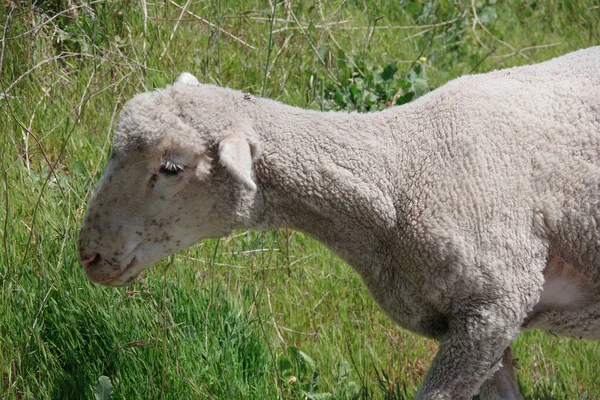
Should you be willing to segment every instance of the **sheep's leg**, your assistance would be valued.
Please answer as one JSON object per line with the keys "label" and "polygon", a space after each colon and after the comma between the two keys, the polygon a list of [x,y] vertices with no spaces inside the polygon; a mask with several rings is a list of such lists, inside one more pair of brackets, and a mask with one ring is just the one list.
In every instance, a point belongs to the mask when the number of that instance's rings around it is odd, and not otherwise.
{"label": "sheep's leg", "polygon": [[600,340],[600,283],[593,280],[591,276],[585,274],[559,257],[555,256],[549,262],[544,273],[545,281],[539,302],[523,324],[523,328],[539,328],[558,334],[595,340]]}
{"label": "sheep's leg", "polygon": [[594,340],[600,340],[600,295],[596,295],[588,304],[581,304],[579,309],[550,309],[536,313],[527,319],[524,324],[524,329],[542,329],[556,334],[578,338],[582,338]]}
{"label": "sheep's leg", "polygon": [[500,361],[504,351],[519,331],[520,322],[518,318],[518,301],[509,308],[504,307],[511,303],[506,298],[493,302],[489,298],[477,303],[470,302],[457,307],[463,311],[450,322],[451,329],[446,339],[441,345],[422,386],[417,395],[417,400],[467,400],[476,394],[484,381],[490,377],[500,365]]}
{"label": "sheep's leg", "polygon": [[514,369],[515,362],[512,356],[512,351],[510,347],[507,347],[504,352],[502,360],[502,367],[496,371],[492,377],[485,381],[480,390],[479,395],[482,400],[523,400],[518,387],[516,376]]}

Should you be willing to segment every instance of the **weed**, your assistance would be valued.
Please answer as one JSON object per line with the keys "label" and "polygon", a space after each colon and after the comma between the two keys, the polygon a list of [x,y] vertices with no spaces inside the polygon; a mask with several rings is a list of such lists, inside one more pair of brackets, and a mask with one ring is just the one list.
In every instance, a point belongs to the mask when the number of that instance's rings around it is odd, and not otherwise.
{"label": "weed", "polygon": [[[305,71],[309,82],[323,103],[323,108],[327,110],[343,110],[363,112],[378,111],[396,105],[403,105],[429,91],[429,83],[426,77],[424,63],[427,60],[423,57],[411,64],[409,72],[400,74],[398,63],[394,61],[387,63],[382,69],[375,66],[359,54],[348,56],[340,49],[337,56],[337,69],[340,85],[324,79],[316,79],[317,74],[312,71]],[[319,92],[318,88],[323,88]]]}

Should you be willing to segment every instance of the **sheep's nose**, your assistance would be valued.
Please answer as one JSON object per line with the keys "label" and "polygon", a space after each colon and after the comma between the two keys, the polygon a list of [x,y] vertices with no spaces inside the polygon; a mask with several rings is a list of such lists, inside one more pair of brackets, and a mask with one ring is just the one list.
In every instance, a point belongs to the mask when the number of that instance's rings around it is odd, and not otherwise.
{"label": "sheep's nose", "polygon": [[94,253],[91,257],[87,258],[81,260],[81,264],[82,264],[85,270],[87,270],[100,262],[101,257],[98,253]]}

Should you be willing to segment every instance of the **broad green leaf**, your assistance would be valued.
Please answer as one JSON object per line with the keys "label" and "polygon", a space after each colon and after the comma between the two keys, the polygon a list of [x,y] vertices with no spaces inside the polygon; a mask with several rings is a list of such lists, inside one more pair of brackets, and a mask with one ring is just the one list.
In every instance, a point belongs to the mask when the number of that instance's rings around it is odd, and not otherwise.
{"label": "broad green leaf", "polygon": [[343,107],[347,105],[347,103],[346,96],[343,94],[338,90],[339,91],[336,91],[333,97],[334,101],[341,107]]}
{"label": "broad green leaf", "polygon": [[290,356],[301,364],[308,368],[309,370],[314,371],[315,369],[315,365],[314,360],[305,353],[293,346],[289,346],[291,347],[288,347],[288,351],[290,354]]}
{"label": "broad green leaf", "polygon": [[397,63],[393,62],[392,62],[385,67],[380,75],[381,75],[381,78],[385,81],[391,80],[394,76],[398,69]]}
{"label": "broad green leaf", "polygon": [[328,46],[320,46],[318,50],[319,57],[322,59],[324,59],[326,54],[328,50]]}
{"label": "broad green leaf", "polygon": [[338,367],[338,378],[341,380],[345,379],[349,374],[350,370],[350,368],[349,363],[345,360],[343,360],[339,362]]}
{"label": "broad green leaf", "polygon": [[356,398],[359,396],[360,392],[358,385],[353,381],[349,381],[345,386],[345,390],[347,398]]}
{"label": "broad green leaf", "polygon": [[95,400],[112,400],[113,394],[112,384],[109,377],[103,375],[97,381],[94,393]]}
{"label": "broad green leaf", "polygon": [[286,378],[291,376],[293,367],[291,362],[288,358],[284,356],[280,356],[277,361],[279,372],[281,376]]}
{"label": "broad green leaf", "polygon": [[414,92],[408,92],[403,95],[399,97],[396,101],[397,106],[398,105],[401,105],[407,103],[411,101],[415,94]]}
{"label": "broad green leaf", "polygon": [[77,160],[74,162],[73,169],[77,174],[81,175],[88,176],[89,174],[83,162],[79,160]]}

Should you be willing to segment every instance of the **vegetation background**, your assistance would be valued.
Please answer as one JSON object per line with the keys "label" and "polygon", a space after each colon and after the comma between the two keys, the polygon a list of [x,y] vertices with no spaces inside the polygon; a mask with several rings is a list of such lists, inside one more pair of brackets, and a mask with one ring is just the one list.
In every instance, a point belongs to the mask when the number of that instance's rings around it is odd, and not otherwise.
{"label": "vegetation background", "polygon": [[[4,0],[0,1],[0,286],[0,398],[13,399],[182,399],[186,398],[235,399],[329,399],[412,398],[438,345],[394,326],[373,303],[357,275],[326,249],[303,234],[287,231],[254,233],[240,232],[221,240],[206,241],[168,259],[128,288],[105,288],[89,283],[77,262],[76,240],[85,206],[108,155],[115,119],[124,102],[136,93],[166,86],[182,71],[192,71],[201,81],[230,87],[305,108],[370,111],[408,102],[457,76],[541,61],[600,42],[600,3],[596,0],[488,0],[456,1],[278,0],[30,1]],[[536,331],[522,334],[514,346],[521,367],[517,376],[528,399],[600,399],[600,343],[559,338]]]}

